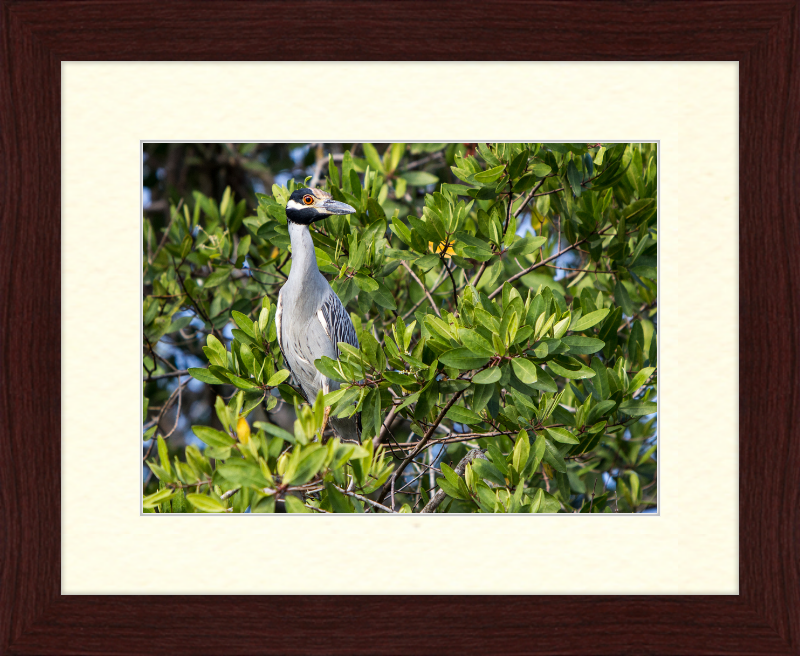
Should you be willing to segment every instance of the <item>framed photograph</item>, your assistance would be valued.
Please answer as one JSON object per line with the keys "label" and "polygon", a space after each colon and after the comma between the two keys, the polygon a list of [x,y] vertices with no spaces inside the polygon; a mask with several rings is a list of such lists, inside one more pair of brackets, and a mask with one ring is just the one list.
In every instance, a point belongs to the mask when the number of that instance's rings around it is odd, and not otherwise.
{"label": "framed photograph", "polygon": [[658,513],[657,389],[658,315],[658,143],[518,143],[143,143],[143,511],[147,514],[219,513],[272,514]]}
{"label": "framed photograph", "polygon": [[[800,642],[793,509],[798,490],[792,428],[796,201],[798,3],[501,3],[481,10],[429,3],[340,4],[43,2],[3,2],[2,143],[5,171],[0,286],[3,308],[2,540],[0,649],[9,654],[114,653],[428,653],[795,653]],[[424,367],[386,367],[395,377],[362,408],[358,448],[368,451],[369,471],[354,482],[306,463],[308,481],[268,452],[279,423],[242,417],[251,384],[294,406],[294,394],[321,406],[296,405],[303,449],[328,433],[333,450],[348,443],[348,411],[324,388],[305,389],[288,352],[293,323],[274,324],[279,298],[239,292],[233,279],[252,266],[279,277],[286,252],[303,252],[288,230],[310,231],[317,267],[343,299],[354,331],[393,324],[374,307],[405,292],[404,303],[452,313],[433,293],[438,274],[464,296],[505,208],[495,246],[521,252],[493,276],[483,295],[499,297],[500,342],[489,346],[549,374],[592,370],[572,385],[558,426],[545,420],[525,441],[493,442],[482,465],[455,473],[466,452],[406,466],[434,470],[433,485],[394,491],[374,452],[395,390],[421,391]],[[556,342],[556,320],[573,329],[594,311],[648,301],[647,267],[657,241],[658,513],[646,513],[650,469],[638,437],[635,464],[615,484],[596,512],[587,481],[569,458],[588,416],[605,398],[591,382],[595,353],[537,355],[536,323],[509,328],[515,295],[501,283],[550,256],[526,259],[526,239],[586,229],[592,215],[583,205],[550,214],[532,205],[544,221],[508,232],[517,193],[554,191],[544,165],[579,198],[605,168],[602,150],[625,166],[642,166],[635,197],[614,196],[615,230],[630,201],[658,198],[658,231],[631,234],[613,288],[560,305],[551,285],[526,285],[524,304],[549,288],[552,325],[538,337]],[[215,144],[200,157],[248,159],[248,144],[299,144],[310,153],[311,171],[256,190],[235,239],[217,240],[206,215],[234,213],[245,195],[189,183],[183,204],[156,180],[144,181],[145,167],[165,156],[155,144]],[[173,425],[149,406],[166,407],[173,388],[152,383],[172,371],[156,354],[208,388],[225,376],[224,405],[179,427],[217,451],[208,483],[185,492],[190,456],[160,447]],[[397,268],[353,266],[352,284],[375,302],[368,307],[338,284],[337,219],[304,220],[328,202],[362,232],[384,214]],[[424,441],[507,427],[467,388],[439,420],[414,410],[397,441],[412,453]],[[452,244],[391,231],[393,202],[436,209],[470,203],[470,189],[487,218],[465,220]],[[432,377],[440,386],[493,365],[460,360],[463,336],[437,346],[436,329],[488,341],[474,325],[438,324],[430,314],[430,353],[406,354],[423,365],[445,358]],[[145,346],[145,381],[163,397],[143,395],[142,344],[163,328],[171,335],[220,331],[222,348],[185,363]],[[642,322],[642,344],[624,327],[623,382],[655,366]],[[592,242],[575,262],[554,259],[550,280],[620,261],[591,255]],[[632,402],[651,403],[650,375],[602,421],[639,420]],[[197,322],[183,304],[156,325],[147,297],[197,297]],[[524,478],[540,433],[565,453]],[[422,159],[439,156],[466,176],[456,183]],[[145,468],[141,467],[143,417],[157,427]],[[257,463],[267,485],[252,489],[251,474],[233,460]],[[528,327],[533,354],[514,351],[516,334]],[[261,231],[280,257],[250,248]],[[277,345],[269,377],[253,365]],[[220,457],[249,444],[256,446],[254,459]],[[438,490],[445,493],[433,512],[391,512],[431,505]],[[524,384],[533,374],[517,362],[509,371]],[[161,218],[148,218],[147,205],[164,200]],[[601,342],[595,323],[575,336]],[[264,513],[272,502],[306,512]],[[247,341],[267,330],[263,354]],[[332,516],[343,507],[374,511]],[[148,280],[143,264],[164,268]]]}

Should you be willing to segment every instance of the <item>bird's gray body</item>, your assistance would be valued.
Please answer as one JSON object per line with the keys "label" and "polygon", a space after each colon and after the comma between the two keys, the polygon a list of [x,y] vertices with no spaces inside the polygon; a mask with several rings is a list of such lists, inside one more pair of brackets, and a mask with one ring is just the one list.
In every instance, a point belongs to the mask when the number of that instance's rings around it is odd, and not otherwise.
{"label": "bird's gray body", "polygon": [[[350,318],[338,297],[318,269],[312,240],[308,226],[289,221],[288,226],[292,247],[292,261],[289,277],[279,293],[276,315],[279,345],[287,365],[308,402],[313,403],[319,391],[326,393],[339,388],[339,383],[326,377],[315,368],[314,361],[324,356],[334,359],[339,357],[338,342],[345,342],[358,347],[358,340]],[[330,422],[339,438],[345,441],[360,441],[360,422],[357,414],[345,419],[330,418]],[[317,189],[314,195],[323,195]]]}

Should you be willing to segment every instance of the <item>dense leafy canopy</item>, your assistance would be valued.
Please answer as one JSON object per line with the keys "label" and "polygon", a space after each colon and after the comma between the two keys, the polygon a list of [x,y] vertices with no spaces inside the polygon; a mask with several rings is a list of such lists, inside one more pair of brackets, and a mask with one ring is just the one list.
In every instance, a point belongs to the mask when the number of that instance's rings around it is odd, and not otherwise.
{"label": "dense leafy canopy", "polygon": [[[144,305],[145,472],[144,509],[150,512],[457,512],[641,512],[656,507],[657,158],[655,144],[367,144],[291,146],[308,158],[311,181],[304,170],[252,195],[272,174],[256,144],[208,146],[201,164],[236,167],[245,198],[238,200],[229,185],[219,197],[167,187],[160,235],[157,215],[146,214],[144,224]],[[291,264],[285,205],[288,195],[303,183],[321,187],[358,210],[355,215],[333,216],[311,226],[318,264],[351,314],[361,349],[341,343],[339,361],[323,358],[315,363],[321,373],[342,383],[341,388],[306,405],[286,370],[276,339],[275,302]],[[214,415],[205,414],[182,449],[167,448],[179,422],[181,397],[190,381],[213,394]],[[336,417],[361,412],[363,432],[361,446],[319,435],[325,406]],[[175,372],[177,350],[196,354],[195,365]],[[294,423],[275,419],[287,407],[295,410]]]}

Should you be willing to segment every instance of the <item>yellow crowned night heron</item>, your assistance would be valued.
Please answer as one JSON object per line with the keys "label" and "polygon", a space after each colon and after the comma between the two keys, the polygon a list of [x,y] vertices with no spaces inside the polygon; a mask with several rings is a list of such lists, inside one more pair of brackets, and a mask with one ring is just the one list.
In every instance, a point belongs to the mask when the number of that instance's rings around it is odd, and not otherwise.
{"label": "yellow crowned night heron", "polygon": [[[326,377],[315,368],[314,361],[324,356],[334,359],[339,357],[338,342],[345,342],[358,348],[358,339],[349,316],[340,300],[318,269],[312,238],[309,231],[309,225],[328,216],[355,213],[355,209],[349,205],[333,200],[328,193],[318,189],[300,188],[291,193],[286,208],[292,255],[291,269],[288,279],[279,292],[276,314],[276,326],[279,345],[287,366],[299,385],[307,401],[313,403],[320,389],[325,393],[339,388],[339,383]],[[329,418],[335,432],[343,441],[360,441],[360,416],[354,415],[345,419]]]}

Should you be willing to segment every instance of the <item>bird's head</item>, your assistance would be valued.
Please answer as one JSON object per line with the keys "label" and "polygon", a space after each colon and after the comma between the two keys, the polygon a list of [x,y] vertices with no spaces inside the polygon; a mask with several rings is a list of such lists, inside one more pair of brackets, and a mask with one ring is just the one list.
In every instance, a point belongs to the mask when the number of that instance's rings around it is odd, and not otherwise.
{"label": "bird's head", "polygon": [[355,209],[349,205],[332,199],[330,194],[319,189],[299,188],[292,193],[286,205],[286,214],[288,221],[296,224],[307,225],[332,215],[339,215],[355,213]]}

